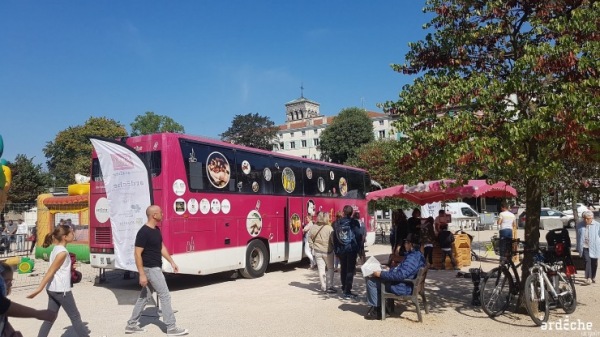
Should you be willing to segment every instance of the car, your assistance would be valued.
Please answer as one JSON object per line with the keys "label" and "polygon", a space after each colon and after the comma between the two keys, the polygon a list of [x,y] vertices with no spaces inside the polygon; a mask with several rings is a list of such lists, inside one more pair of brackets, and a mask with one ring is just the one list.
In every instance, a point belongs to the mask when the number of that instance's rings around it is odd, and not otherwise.
{"label": "car", "polygon": [[[540,214],[540,229],[545,229],[544,224],[546,219],[557,219],[561,220],[564,228],[574,227],[575,221],[572,215],[565,214],[565,213],[554,209],[548,208],[542,208]],[[525,227],[526,216],[526,212],[524,211],[519,215],[518,222],[518,227]]]}
{"label": "car", "polygon": [[[588,207],[584,205],[586,204],[580,203],[576,203],[576,207],[579,219],[580,218],[581,218],[583,212],[588,210]],[[570,208],[565,210],[564,209],[563,213],[570,216],[573,216],[573,210]]]}

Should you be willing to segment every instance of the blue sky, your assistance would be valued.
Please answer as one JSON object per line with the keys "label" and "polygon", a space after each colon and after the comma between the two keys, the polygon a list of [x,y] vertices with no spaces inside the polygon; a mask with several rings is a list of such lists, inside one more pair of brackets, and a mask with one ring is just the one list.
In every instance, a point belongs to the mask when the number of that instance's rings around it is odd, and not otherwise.
{"label": "blue sky", "polygon": [[83,125],[91,116],[112,118],[129,128],[135,117],[149,111],[169,116],[185,127],[186,133],[216,138],[229,127],[234,115],[252,113],[268,116],[277,124],[283,124],[285,116],[285,103],[300,97],[300,84],[304,85],[304,96],[321,104],[321,114],[336,115],[341,109],[356,106],[379,112],[376,104],[397,98],[402,86],[413,79],[391,70],[390,63],[403,63],[409,43],[423,39],[426,33],[421,27],[429,18],[421,11],[425,0],[400,1],[396,0],[352,1],[345,0],[290,1],[200,1],[50,1],[6,0],[0,2],[0,130],[5,146],[2,158],[13,161],[17,154],[24,154],[42,164],[46,161],[41,149],[61,131],[71,126]]}

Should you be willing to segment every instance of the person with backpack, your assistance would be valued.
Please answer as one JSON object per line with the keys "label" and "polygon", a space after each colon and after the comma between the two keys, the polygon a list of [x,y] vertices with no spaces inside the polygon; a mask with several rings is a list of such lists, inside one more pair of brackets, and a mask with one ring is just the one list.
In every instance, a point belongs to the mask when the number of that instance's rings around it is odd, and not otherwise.
{"label": "person with backpack", "polygon": [[454,269],[455,270],[459,270],[455,260],[452,253],[452,244],[455,240],[453,233],[448,230],[448,224],[442,224],[440,228],[440,232],[438,238],[442,254],[441,266],[441,270],[445,269],[446,256],[450,257],[451,263]]}
{"label": "person with backpack", "polygon": [[340,260],[340,275],[342,286],[342,297],[345,299],[354,299],[358,296],[351,292],[356,266],[356,261],[359,250],[359,245],[363,240],[359,222],[352,218],[353,210],[352,206],[346,205],[343,209],[344,217],[335,223],[334,232],[334,249]]}

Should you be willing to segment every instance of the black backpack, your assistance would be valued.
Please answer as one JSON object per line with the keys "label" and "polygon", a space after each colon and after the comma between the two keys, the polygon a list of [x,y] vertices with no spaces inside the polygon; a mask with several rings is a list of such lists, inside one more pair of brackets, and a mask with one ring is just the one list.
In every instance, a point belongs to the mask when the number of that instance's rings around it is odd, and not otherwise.
{"label": "black backpack", "polygon": [[342,218],[336,223],[335,228],[335,236],[336,240],[335,251],[336,254],[343,254],[358,251],[358,247],[356,237],[354,231],[352,227],[352,220],[348,218]]}

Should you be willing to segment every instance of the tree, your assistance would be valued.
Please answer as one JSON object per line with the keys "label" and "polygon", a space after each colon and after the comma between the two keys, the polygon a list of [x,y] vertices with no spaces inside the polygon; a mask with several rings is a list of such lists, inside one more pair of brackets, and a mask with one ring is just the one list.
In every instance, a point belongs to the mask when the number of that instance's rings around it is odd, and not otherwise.
{"label": "tree", "polygon": [[[563,160],[581,160],[591,153],[590,140],[592,130],[598,130],[600,98],[600,46],[598,42],[600,22],[600,3],[586,0],[543,1],[526,0],[515,1],[428,0],[424,11],[434,13],[435,17],[424,27],[431,30],[424,40],[411,44],[404,65],[392,65],[393,69],[404,74],[418,76],[413,83],[404,87],[399,100],[383,103],[384,111],[398,116],[397,129],[408,135],[399,152],[399,172],[413,181],[447,177],[466,179],[485,175],[492,180],[522,179],[526,190],[527,218],[525,240],[528,248],[537,248],[539,241],[539,217],[542,189],[562,172]],[[527,251],[523,265],[524,275],[532,264],[532,253]]]}
{"label": "tree", "polygon": [[16,157],[14,162],[7,164],[11,167],[12,173],[12,180],[10,192],[7,199],[12,203],[21,203],[34,204],[39,194],[44,192],[50,184],[50,180],[48,174],[42,170],[41,164],[33,164],[33,158],[27,158],[27,156],[23,154],[18,154]]}
{"label": "tree", "polygon": [[[376,181],[384,188],[395,186],[403,183],[402,176],[397,173],[397,162],[392,155],[398,148],[400,143],[395,140],[377,140],[372,142],[364,144],[358,149],[353,157],[347,160],[346,164],[364,169],[368,171],[372,180]],[[370,201],[369,206],[370,210],[393,209],[408,209],[414,207],[414,204],[404,200],[396,198],[386,198],[386,199],[375,201]]]}
{"label": "tree", "polygon": [[341,164],[346,162],[349,158],[353,157],[360,146],[374,140],[373,129],[372,123],[365,110],[355,107],[342,109],[339,114],[333,120],[331,124],[321,133],[319,148],[321,152],[321,159]]}
{"label": "tree", "polygon": [[47,143],[43,150],[47,160],[47,165],[49,172],[55,179],[56,186],[66,186],[74,182],[74,175],[77,173],[89,175],[91,162],[92,145],[88,138],[90,136],[99,136],[113,139],[127,136],[127,132],[124,126],[118,122],[104,117],[91,117],[81,126],[69,127],[65,130],[59,132],[54,140]]}
{"label": "tree", "polygon": [[184,133],[185,131],[183,126],[175,121],[170,117],[161,115],[157,115],[153,112],[148,111],[143,115],[136,116],[135,120],[130,124],[131,128],[131,136],[145,135],[148,134],[165,132],[180,133]]}
{"label": "tree", "polygon": [[257,113],[249,113],[245,115],[236,115],[233,120],[231,126],[224,132],[220,135],[222,140],[236,144],[266,150],[272,150],[272,143],[276,136],[278,129],[270,119],[271,118],[261,116]]}

